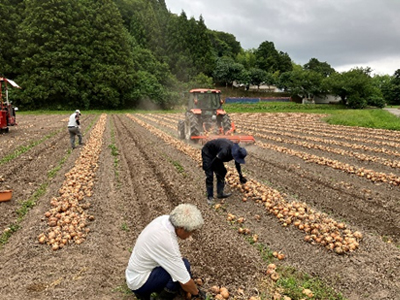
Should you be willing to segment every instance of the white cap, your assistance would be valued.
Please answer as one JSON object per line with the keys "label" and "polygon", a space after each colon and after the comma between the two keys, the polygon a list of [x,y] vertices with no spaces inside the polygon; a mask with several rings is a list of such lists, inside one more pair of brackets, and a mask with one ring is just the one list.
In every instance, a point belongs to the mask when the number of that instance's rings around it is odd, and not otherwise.
{"label": "white cap", "polygon": [[77,109],[76,112],[77,113],[81,114],[80,110]]}

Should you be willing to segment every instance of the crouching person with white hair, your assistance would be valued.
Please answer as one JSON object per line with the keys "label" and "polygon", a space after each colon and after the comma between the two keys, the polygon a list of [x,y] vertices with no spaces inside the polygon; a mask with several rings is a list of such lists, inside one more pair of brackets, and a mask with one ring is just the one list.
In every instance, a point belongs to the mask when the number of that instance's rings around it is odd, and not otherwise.
{"label": "crouching person with white hair", "polygon": [[198,289],[192,278],[190,268],[190,263],[186,258],[182,258],[178,243],[178,238],[185,239],[202,226],[204,222],[201,213],[196,206],[189,204],[180,204],[171,211],[170,215],[163,215],[156,218],[146,226],[137,239],[126,269],[126,281],[128,286],[135,294],[139,300],[150,300],[150,295],[157,292],[157,299],[164,300],[170,300],[174,298],[181,289],[196,297],[205,299],[206,297],[204,293]]}

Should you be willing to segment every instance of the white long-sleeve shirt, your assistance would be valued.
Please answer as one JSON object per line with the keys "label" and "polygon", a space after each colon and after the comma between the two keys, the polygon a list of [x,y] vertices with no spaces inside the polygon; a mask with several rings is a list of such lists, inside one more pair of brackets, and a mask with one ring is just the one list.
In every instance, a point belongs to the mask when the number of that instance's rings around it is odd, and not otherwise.
{"label": "white long-sleeve shirt", "polygon": [[185,266],[179,249],[178,238],[176,234],[175,229],[169,220],[169,215],[164,215],[155,219],[145,227],[139,236],[131,255],[126,271],[126,280],[128,287],[132,290],[136,290],[145,284],[152,270],[156,267],[160,266],[169,273],[173,280],[184,284],[190,281],[190,275]]}

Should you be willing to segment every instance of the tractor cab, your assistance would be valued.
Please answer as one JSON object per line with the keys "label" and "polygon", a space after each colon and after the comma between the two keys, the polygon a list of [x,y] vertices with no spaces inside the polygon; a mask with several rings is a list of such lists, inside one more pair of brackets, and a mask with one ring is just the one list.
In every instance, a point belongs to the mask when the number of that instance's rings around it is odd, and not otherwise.
{"label": "tractor cab", "polygon": [[[222,108],[222,102],[220,97],[221,93],[220,90],[210,89],[194,89],[190,91],[189,96],[187,111],[187,113],[196,115],[200,124],[199,125],[203,127],[203,130],[198,130],[208,132],[213,131],[217,134],[220,133],[220,128],[223,127],[222,122],[224,117],[226,113]],[[230,119],[229,124],[225,124],[225,130],[229,130],[231,128]]]}
{"label": "tractor cab", "polygon": [[254,137],[233,136],[235,129],[234,125],[229,116],[222,107],[223,102],[221,98],[221,91],[216,89],[208,89],[201,88],[190,90],[184,120],[179,120],[178,125],[178,138],[197,142],[200,140],[205,141],[214,138],[222,137],[234,140],[247,141],[254,141]]}
{"label": "tractor cab", "polygon": [[198,109],[206,110],[215,111],[218,109],[220,109],[222,104],[220,96],[220,91],[218,90],[213,90],[198,89],[194,90],[191,90],[189,96],[188,110],[199,108]]}

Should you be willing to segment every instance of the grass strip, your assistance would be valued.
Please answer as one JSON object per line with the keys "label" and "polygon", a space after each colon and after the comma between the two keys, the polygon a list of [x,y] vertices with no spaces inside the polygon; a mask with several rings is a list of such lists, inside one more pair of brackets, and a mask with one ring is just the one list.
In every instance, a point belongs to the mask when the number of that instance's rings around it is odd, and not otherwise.
{"label": "grass strip", "polygon": [[113,162],[114,168],[114,172],[118,185],[119,186],[120,186],[119,173],[118,169],[119,165],[119,151],[116,145],[115,144],[115,133],[113,124],[111,119],[110,123],[110,127],[111,143],[108,147],[111,149],[111,154],[114,158],[114,164]]}
{"label": "grass strip", "polygon": [[276,285],[284,290],[283,294],[293,299],[304,299],[305,297],[303,291],[306,289],[312,291],[313,295],[312,299],[337,300],[346,300],[343,296],[328,286],[318,278],[314,278],[307,274],[299,272],[291,267],[278,267],[278,271],[281,275],[281,278],[277,281]]}
{"label": "grass strip", "polygon": [[170,163],[174,166],[178,173],[183,175],[185,177],[187,175],[182,165],[178,162],[170,159]]}
{"label": "grass strip", "polygon": [[45,194],[46,191],[48,186],[48,182],[44,182],[46,183],[42,183],[39,187],[28,200],[22,202],[20,208],[16,210],[16,212],[18,216],[17,223],[20,223],[23,219],[24,216],[28,213],[29,209],[35,206],[38,199]]}
{"label": "grass strip", "polygon": [[353,126],[380,129],[395,130],[400,130],[400,118],[383,109],[350,109],[343,105],[337,104],[332,105],[326,104],[307,104],[289,103],[270,102],[264,103],[247,104],[243,103],[231,104],[225,104],[224,109],[229,113],[277,113],[281,112],[288,113],[308,113],[327,114],[328,116],[323,120],[329,124],[336,125]]}
{"label": "grass strip", "polygon": [[58,172],[62,167],[65,162],[71,153],[72,152],[70,148],[68,152],[62,159],[58,164],[58,165],[49,171],[48,170],[47,177],[50,179],[54,178]]}
{"label": "grass strip", "polygon": [[20,229],[20,225],[18,224],[11,224],[9,227],[4,230],[0,237],[0,249],[1,249],[3,245],[7,243],[8,239],[10,238],[13,233]]}
{"label": "grass strip", "polygon": [[[306,289],[312,291],[313,295],[312,299],[335,300],[346,300],[341,293],[337,292],[332,288],[328,286],[321,280],[302,272],[297,271],[295,268],[286,266],[279,266],[276,270],[280,277],[275,284],[281,295],[289,297],[293,300],[304,299],[308,299],[303,292]],[[256,246],[261,255],[262,259],[268,264],[273,263],[277,259],[273,256],[273,252],[266,246],[260,243],[250,243]],[[266,294],[265,298],[269,299]]]}
{"label": "grass strip", "polygon": [[12,153],[0,159],[0,165],[1,165],[14,159],[18,157],[24,153],[28,151],[32,148],[40,144],[46,140],[54,136],[60,132],[61,132],[62,129],[60,129],[47,135],[42,138],[42,139],[31,142],[28,146],[21,146],[18,148]]}
{"label": "grass strip", "polygon": [[131,297],[133,294],[133,293],[129,288],[126,283],[125,283],[121,285],[116,287],[117,288],[112,289],[111,292],[116,293],[122,294],[123,299],[124,298],[128,296],[129,296],[129,299],[131,299]]}
{"label": "grass strip", "polygon": [[238,113],[243,112],[249,112],[253,113],[258,112],[287,112],[310,113],[330,113],[334,111],[339,111],[346,110],[346,106],[342,105],[312,104],[302,104],[291,102],[260,102],[256,103],[244,103],[224,104],[223,108],[229,112],[234,112]]}
{"label": "grass strip", "polygon": [[28,212],[31,208],[35,206],[39,198],[45,194],[49,183],[49,179],[54,178],[57,173],[61,168],[66,161],[69,155],[71,155],[72,151],[68,151],[68,152],[62,159],[55,168],[51,169],[47,174],[48,180],[41,184],[37,190],[33,194],[31,197],[21,203],[19,208],[15,210],[18,216],[18,217],[15,223],[9,225],[7,229],[3,231],[0,237],[0,248],[5,245],[14,232],[21,228],[20,224],[23,220],[24,217]]}

